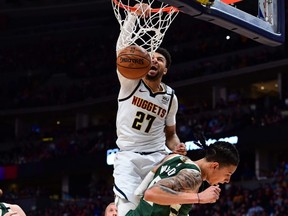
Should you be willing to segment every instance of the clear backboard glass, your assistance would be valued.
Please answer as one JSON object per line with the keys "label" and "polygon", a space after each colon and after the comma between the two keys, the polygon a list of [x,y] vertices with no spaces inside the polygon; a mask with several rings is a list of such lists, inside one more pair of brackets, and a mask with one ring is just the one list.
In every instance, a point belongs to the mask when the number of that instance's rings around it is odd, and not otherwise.
{"label": "clear backboard glass", "polygon": [[[265,45],[276,46],[283,44],[285,40],[285,0],[262,0],[254,1],[254,8],[250,9],[248,13],[243,6],[244,1],[211,0],[211,4],[202,4],[198,2],[206,2],[208,1],[196,0],[158,0],[177,7],[180,11],[193,17],[222,27],[247,37]],[[257,14],[249,12],[254,10]],[[242,8],[237,6],[241,4],[242,4]]]}

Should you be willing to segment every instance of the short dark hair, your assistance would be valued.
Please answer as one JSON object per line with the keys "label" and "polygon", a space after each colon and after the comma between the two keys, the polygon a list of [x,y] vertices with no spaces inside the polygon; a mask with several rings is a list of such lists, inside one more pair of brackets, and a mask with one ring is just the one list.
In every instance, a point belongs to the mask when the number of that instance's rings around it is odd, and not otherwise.
{"label": "short dark hair", "polygon": [[205,157],[208,162],[212,162],[213,161],[217,162],[221,165],[223,166],[232,165],[238,166],[239,162],[239,153],[235,146],[235,145],[232,144],[228,142],[220,141],[218,141],[206,147],[206,153]]}
{"label": "short dark hair", "polygon": [[169,69],[171,65],[172,60],[171,57],[171,56],[168,50],[164,49],[166,48],[159,47],[156,51],[158,53],[164,56],[166,60],[166,68]]}

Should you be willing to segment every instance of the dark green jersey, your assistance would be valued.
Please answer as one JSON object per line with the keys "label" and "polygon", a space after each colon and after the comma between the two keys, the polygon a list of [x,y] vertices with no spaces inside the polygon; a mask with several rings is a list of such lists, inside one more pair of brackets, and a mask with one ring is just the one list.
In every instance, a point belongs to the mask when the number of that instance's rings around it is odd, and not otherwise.
{"label": "dark green jersey", "polygon": [[0,208],[2,211],[2,212],[1,216],[5,215],[8,211],[10,208],[5,206],[3,203],[0,203]]}
{"label": "dark green jersey", "polygon": [[[142,198],[139,204],[135,210],[130,210],[125,216],[177,216],[175,215],[182,216],[187,216],[191,210],[192,204],[186,204],[180,205],[182,204],[172,205],[160,205],[146,201]],[[150,187],[161,179],[171,177],[176,175],[180,170],[185,169],[192,169],[196,170],[200,172],[199,167],[186,157],[178,155],[171,158],[166,161],[158,168],[156,174],[155,172],[154,178],[149,185]]]}

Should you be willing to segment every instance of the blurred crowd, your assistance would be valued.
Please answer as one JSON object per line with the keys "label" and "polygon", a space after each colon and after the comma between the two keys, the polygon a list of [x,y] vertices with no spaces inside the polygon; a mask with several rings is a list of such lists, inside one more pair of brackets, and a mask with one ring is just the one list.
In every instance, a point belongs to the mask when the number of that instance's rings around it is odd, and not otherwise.
{"label": "blurred crowd", "polygon": [[[114,123],[115,119],[107,117],[108,120],[98,125],[77,130],[73,129],[65,130],[65,128],[59,127],[50,128],[48,132],[41,128],[34,129],[20,139],[15,139],[11,138],[8,145],[11,148],[0,151],[0,165],[5,165],[22,164],[66,156],[76,155],[95,154],[100,151],[115,148],[116,130]],[[200,125],[207,137],[214,137],[219,134],[244,129],[251,126],[260,127],[264,127],[268,125],[274,125],[287,120],[287,116],[283,113],[288,110],[288,105],[281,103],[277,100],[269,103],[265,107],[263,104],[266,98],[259,100],[243,101],[239,94],[239,98],[222,105],[215,108],[205,106],[191,109],[182,105],[177,116],[177,128],[179,136],[182,140],[194,140],[193,131],[194,127]]]}
{"label": "blurred crowd", "polygon": [[34,132],[17,141],[10,140],[13,147],[9,149],[0,151],[0,165],[4,166],[16,164],[22,164],[57,158],[68,156],[73,156],[78,157],[90,154],[96,154],[102,150],[106,150],[110,148],[115,148],[115,139],[116,141],[115,127],[107,123],[106,125],[100,125],[96,127],[91,127],[75,131],[64,131],[56,127],[48,134]]}
{"label": "blurred crowd", "polygon": [[[115,72],[115,45],[118,34],[112,27],[108,34],[100,34],[82,35],[78,33],[77,37],[59,37],[48,35],[16,43],[12,40],[0,48],[0,110],[5,111],[13,109],[37,107],[45,107],[71,104],[116,95],[119,86]],[[188,22],[192,21],[183,16],[174,22],[170,31],[163,42],[163,46],[169,50],[173,58],[173,66],[166,79],[168,84],[186,79],[209,75],[288,58],[287,43],[278,47],[269,47],[258,44],[248,39],[212,25],[207,28],[202,28],[202,22],[193,21],[193,28],[200,31],[187,31]],[[246,100],[239,94],[231,94],[226,101],[219,101],[215,107],[211,107],[205,102],[192,108],[180,103],[177,126],[181,139],[186,140],[192,139],[194,125],[201,125],[206,135],[210,136],[244,128],[250,126],[263,127],[287,121],[287,117],[282,110],[288,110],[288,104],[275,98],[271,100],[266,97],[255,100]],[[17,140],[11,138],[12,148],[0,151],[0,166],[17,165],[74,155],[96,154],[100,151],[115,147],[116,140],[114,119],[109,119],[107,123],[79,130],[72,130],[64,131],[56,128],[50,132],[49,136],[52,140],[42,140],[47,136],[36,130]],[[263,183],[259,182],[251,188],[233,182],[222,189],[220,200],[216,204],[206,205],[194,205],[191,215],[200,216],[206,215],[213,216],[288,216],[288,161],[283,161],[268,175],[269,179]],[[108,182],[94,180],[91,176],[91,182],[87,196],[72,196],[68,194],[65,199],[58,194],[54,194],[45,187],[4,188],[3,200],[9,202],[23,202],[23,200],[35,199],[43,201],[29,207],[27,214],[33,216],[44,215],[67,216],[71,215],[84,216],[102,216],[106,205],[113,200],[112,186]],[[47,4],[56,3],[77,2],[72,0],[50,1],[11,0],[0,1],[0,5],[7,8],[16,6],[20,8]],[[6,30],[5,17],[0,16],[0,31]],[[232,36],[229,41],[225,39],[228,33]],[[177,30],[173,30],[173,25],[177,26]]]}
{"label": "blurred crowd", "polygon": [[[95,41],[84,40],[73,43],[64,45],[61,41],[58,42],[52,41],[32,47],[12,48],[0,49],[0,76],[3,78],[1,82],[0,93],[2,102],[0,106],[1,110],[29,107],[38,107],[68,104],[116,95],[119,85],[115,73],[115,63],[110,59],[114,59],[113,53],[109,52],[105,48],[105,43],[99,48]],[[181,66],[177,67],[177,58],[174,64],[176,68],[169,73],[165,79],[170,84],[176,81],[208,75],[215,73],[239,69],[254,65],[287,58],[287,50],[283,47],[273,48],[261,47],[254,50],[248,50],[240,55],[236,52],[229,53],[219,60],[217,56],[203,59],[186,62],[187,66]],[[171,55],[174,56],[186,56],[179,51]],[[41,50],[45,50],[44,54]]]}
{"label": "blurred crowd", "polygon": [[257,99],[244,99],[239,92],[233,99],[218,103],[215,108],[208,105],[203,100],[203,103],[190,109],[182,105],[179,110],[178,117],[178,128],[181,137],[185,140],[190,140],[194,125],[200,125],[207,136],[214,136],[225,132],[234,131],[250,126],[265,126],[279,123],[286,119],[285,110],[288,110],[288,105],[283,101],[268,96]]}
{"label": "blurred crowd", "polygon": [[[2,102],[0,106],[1,110],[28,107],[36,107],[67,104],[104,97],[116,94],[119,85],[115,73],[115,46],[118,34],[114,32],[114,25],[117,29],[118,24],[114,17],[110,28],[100,27],[94,31],[103,30],[103,35],[96,32],[89,34],[82,34],[76,31],[73,36],[68,33],[62,32],[62,37],[50,34],[34,37],[12,39],[0,47],[0,95]],[[176,19],[171,27],[170,32],[166,35],[162,45],[170,51],[173,59],[172,67],[164,81],[169,84],[174,82],[217,73],[234,70],[287,58],[287,43],[276,47],[265,46],[230,31],[211,24],[203,25],[201,21],[182,15]],[[199,31],[186,31],[187,28],[199,29]],[[230,35],[230,40],[225,39],[226,35]]]}

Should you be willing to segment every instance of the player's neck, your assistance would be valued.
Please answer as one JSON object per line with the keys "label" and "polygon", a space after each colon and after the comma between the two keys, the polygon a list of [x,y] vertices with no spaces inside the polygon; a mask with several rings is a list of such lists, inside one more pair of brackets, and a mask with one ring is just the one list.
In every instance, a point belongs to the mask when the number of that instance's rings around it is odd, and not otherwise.
{"label": "player's neck", "polygon": [[153,91],[151,92],[159,92],[163,91],[163,88],[159,79],[159,82],[158,80],[156,81],[151,81],[144,78],[143,80],[146,85]]}
{"label": "player's neck", "polygon": [[194,161],[199,167],[201,171],[201,174],[202,180],[206,180],[206,174],[207,176],[206,171],[207,169],[205,167],[207,164],[206,160],[203,158],[196,161]]}

